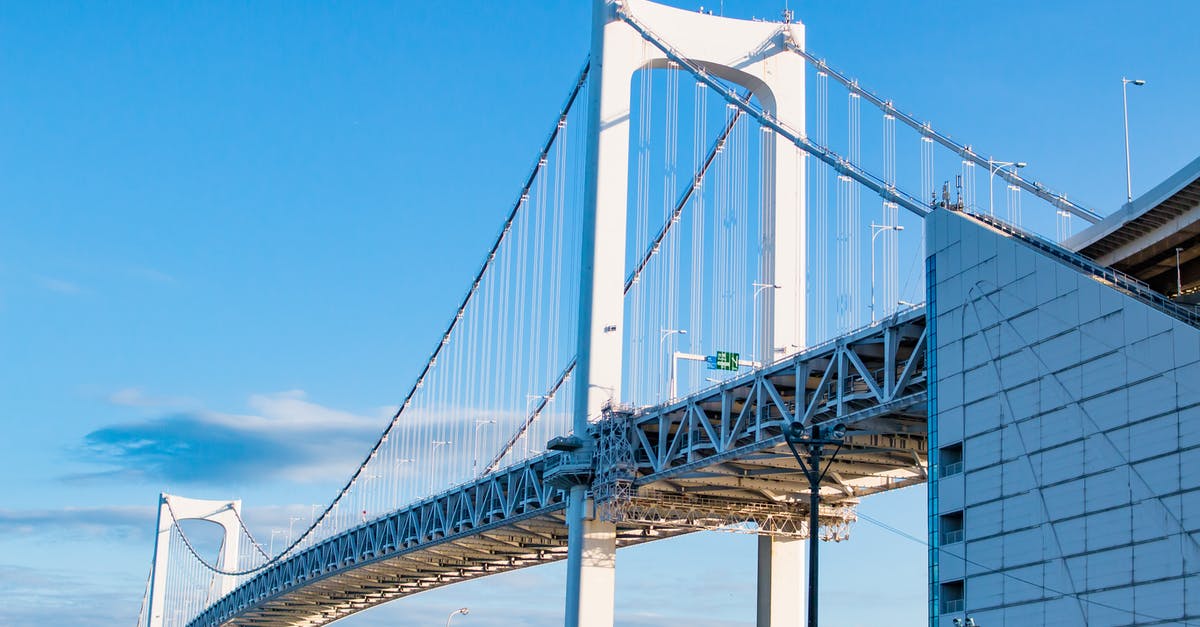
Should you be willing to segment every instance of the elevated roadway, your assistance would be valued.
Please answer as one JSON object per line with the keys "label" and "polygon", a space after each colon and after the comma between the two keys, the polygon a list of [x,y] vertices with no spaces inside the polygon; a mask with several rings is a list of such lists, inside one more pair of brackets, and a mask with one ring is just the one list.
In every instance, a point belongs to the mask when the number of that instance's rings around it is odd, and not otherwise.
{"label": "elevated roadway", "polygon": [[810,424],[840,422],[847,426],[846,442],[834,458],[822,486],[821,535],[844,540],[854,519],[853,506],[864,496],[924,482],[927,463],[926,435],[925,320],[923,307],[915,307],[832,341],[663,405],[644,408],[611,407],[591,427],[583,452],[553,452],[498,471],[353,528],[294,555],[247,580],[191,621],[190,626],[320,626],[385,602],[449,584],[563,559],[567,556],[566,478],[583,476],[590,485],[590,514],[616,524],[618,548],[699,530],[734,527],[757,533],[807,537],[807,482],[783,440],[783,428],[792,420]]}

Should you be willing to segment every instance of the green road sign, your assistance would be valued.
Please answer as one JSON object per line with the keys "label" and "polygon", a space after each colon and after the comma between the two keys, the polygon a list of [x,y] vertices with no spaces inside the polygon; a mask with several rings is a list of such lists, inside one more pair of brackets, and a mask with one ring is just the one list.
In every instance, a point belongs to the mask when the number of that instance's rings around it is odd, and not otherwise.
{"label": "green road sign", "polygon": [[717,351],[716,356],[716,369],[721,370],[726,370],[735,371],[739,369],[739,361],[740,357],[739,353]]}

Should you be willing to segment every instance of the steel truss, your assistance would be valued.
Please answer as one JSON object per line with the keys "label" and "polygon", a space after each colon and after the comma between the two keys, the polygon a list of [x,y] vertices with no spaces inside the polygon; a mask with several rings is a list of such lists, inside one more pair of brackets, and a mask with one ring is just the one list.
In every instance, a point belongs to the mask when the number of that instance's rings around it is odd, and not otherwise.
{"label": "steel truss", "polygon": [[[783,426],[796,419],[806,425],[840,421],[848,426],[846,444],[831,465],[822,498],[831,508],[823,534],[834,539],[844,539],[857,497],[923,482],[926,476],[926,437],[925,322],[923,308],[913,308],[832,342],[814,348],[682,400],[641,411],[611,407],[596,429],[600,434],[597,484],[593,487],[601,514],[612,520],[663,524],[674,515],[684,527],[706,527],[750,523],[774,533],[807,536],[807,508],[799,497],[809,491],[783,439]],[[606,433],[627,432],[628,450],[616,450]],[[697,511],[713,514],[699,524]]]}
{"label": "steel truss", "polygon": [[[535,458],[341,533],[287,559],[252,578],[191,621],[189,625],[322,625],[384,602],[451,583],[562,559],[566,556],[567,531],[564,519],[566,492],[549,484],[544,477],[549,462],[557,453]],[[639,525],[622,525],[618,530],[619,547],[684,533],[688,530],[652,530]]]}
{"label": "steel truss", "polygon": [[[616,522],[620,547],[705,529],[722,528],[788,536],[807,536],[807,483],[783,442],[782,427],[795,418],[807,424],[840,421],[848,425],[847,443],[833,463],[822,491],[821,536],[835,540],[846,538],[858,497],[924,482],[926,463],[925,382],[925,321],[923,308],[915,308],[692,396],[657,407],[641,409],[610,407],[588,434],[595,446],[588,473],[597,516]],[[321,626],[380,603],[452,583],[566,558],[565,489],[549,481],[555,470],[574,463],[569,453],[552,452],[491,474],[360,525],[290,557],[251,578],[195,618],[189,625]]]}

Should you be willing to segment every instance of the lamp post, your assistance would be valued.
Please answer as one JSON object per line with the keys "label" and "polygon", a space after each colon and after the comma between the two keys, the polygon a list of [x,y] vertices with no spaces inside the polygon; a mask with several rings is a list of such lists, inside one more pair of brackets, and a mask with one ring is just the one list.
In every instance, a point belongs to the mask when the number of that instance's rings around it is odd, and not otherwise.
{"label": "lamp post", "polygon": [[758,320],[758,308],[757,299],[760,293],[765,289],[774,289],[772,290],[782,289],[782,286],[777,284],[768,284],[755,282],[751,285],[756,288],[752,296],[753,306],[753,329],[752,342],[754,361],[759,362],[763,362],[759,355]]}
{"label": "lamp post", "polygon": [[405,480],[401,467],[404,464],[416,463],[416,458],[397,458],[394,462],[394,467],[392,471],[396,477],[396,488],[400,495],[397,502],[404,503],[408,497],[404,496],[404,490],[411,490],[415,493],[419,489],[417,483],[419,480],[419,476],[414,476],[412,480]]}
{"label": "lamp post", "polygon": [[[530,444],[532,423],[540,413],[540,408],[537,415],[530,409],[531,404],[537,404],[530,401],[548,401],[552,398],[548,395],[532,394],[527,394],[527,404],[525,410],[526,417],[528,421],[523,427],[524,451],[527,459],[530,454]],[[532,453],[537,455],[540,451],[535,448]]]}
{"label": "lamp post", "polygon": [[287,539],[287,545],[290,546],[292,542],[294,529],[294,523],[302,519],[302,517],[296,516],[289,516],[289,525]]}
{"label": "lamp post", "polygon": [[871,241],[871,299],[870,304],[872,324],[876,318],[875,295],[875,250],[874,246],[876,237],[880,234],[887,231],[902,231],[905,227],[898,225],[882,225],[871,223],[870,226],[872,232]]}
{"label": "lamp post", "polygon": [[[818,535],[819,521],[820,484],[829,467],[821,469],[821,459],[826,445],[837,446],[830,458],[830,466],[844,443],[845,435],[845,424],[838,423],[827,429],[823,429],[814,423],[809,430],[798,420],[789,423],[785,429],[785,441],[809,482],[809,529],[807,623],[808,627],[818,627],[818,611],[819,539]],[[805,446],[808,456],[807,464],[797,445]]]}
{"label": "lamp post", "polygon": [[[669,400],[676,398],[676,376],[677,362],[674,355],[674,350],[672,350],[670,355],[669,384]],[[660,329],[660,353],[666,339],[674,335],[686,335],[688,331],[681,329]]]}
{"label": "lamp post", "polygon": [[989,171],[989,214],[994,217],[993,194],[993,178],[996,172],[1006,167],[1022,168],[1026,167],[1027,162],[1009,162],[995,161],[989,157],[988,161]]}
{"label": "lamp post", "polygon": [[482,426],[495,424],[495,419],[477,419],[475,422],[475,428],[473,446],[473,455],[472,476],[477,478],[478,474],[477,468],[478,460],[479,431]]}
{"label": "lamp post", "polygon": [[364,509],[360,510],[360,521],[365,523],[369,515],[369,509],[375,509],[375,504],[371,499],[371,491],[365,487],[368,483],[382,478],[383,475],[376,473],[361,476],[363,482],[365,497]]}
{"label": "lamp post", "polygon": [[1183,250],[1181,247],[1176,247],[1175,250],[1177,277],[1177,296],[1182,294],[1182,283],[1181,266],[1180,255]]}
{"label": "lamp post", "polygon": [[1141,79],[1129,79],[1122,77],[1123,93],[1123,109],[1124,125],[1125,151],[1127,170],[1127,202],[1132,202],[1131,171],[1131,164],[1129,134],[1127,96],[1127,88],[1130,83],[1136,86],[1142,86],[1146,84],[1146,81]]}
{"label": "lamp post", "polygon": [[448,617],[446,623],[446,627],[450,627],[451,622],[454,616],[459,615],[468,615],[470,610],[466,607],[462,607],[451,612]]}
{"label": "lamp post", "polygon": [[436,456],[438,448],[452,443],[451,441],[437,440],[432,440],[431,445],[432,449],[430,455],[429,491],[429,494],[433,494],[435,486],[436,465]]}

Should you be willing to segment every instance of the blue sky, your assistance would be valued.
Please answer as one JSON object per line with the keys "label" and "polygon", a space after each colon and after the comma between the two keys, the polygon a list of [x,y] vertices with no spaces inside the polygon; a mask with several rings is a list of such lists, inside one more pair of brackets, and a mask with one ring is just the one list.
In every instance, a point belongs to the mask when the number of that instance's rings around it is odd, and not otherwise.
{"label": "blue sky", "polygon": [[[243,498],[250,524],[268,530],[328,499],[366,450],[416,373],[484,254],[586,52],[590,17],[585,1],[466,3],[0,3],[0,410],[4,497],[0,508],[0,625],[126,625],[135,617],[152,550],[153,505],[160,490],[213,498]],[[1191,28],[1200,16],[1194,3],[805,3],[792,1],[812,50],[906,109],[983,152],[1031,163],[1027,172],[1106,214],[1125,200],[1120,77],[1145,78],[1149,85],[1129,93],[1135,196],[1195,157],[1200,148],[1195,71],[1200,45]],[[619,556],[618,617],[622,624],[752,625],[753,539],[733,534],[704,534],[632,549]],[[860,521],[851,541],[826,550],[823,616],[837,625],[919,624],[924,612],[924,549]],[[474,608],[461,624],[556,624],[561,614],[561,567],[550,566],[435,591],[348,619],[346,625],[427,624],[462,604]],[[864,502],[863,512],[923,536],[924,491],[912,489]],[[726,15],[778,16],[784,1],[725,1]],[[148,438],[170,445],[170,454],[137,446]]]}

